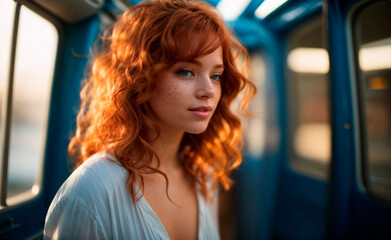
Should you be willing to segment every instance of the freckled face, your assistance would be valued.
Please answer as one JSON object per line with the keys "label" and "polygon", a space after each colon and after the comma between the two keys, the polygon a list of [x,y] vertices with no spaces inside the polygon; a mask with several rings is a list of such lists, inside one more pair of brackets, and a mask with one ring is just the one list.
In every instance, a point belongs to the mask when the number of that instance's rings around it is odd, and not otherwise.
{"label": "freckled face", "polygon": [[195,134],[201,133],[205,131],[221,97],[221,77],[224,71],[221,46],[208,55],[198,58],[191,62],[179,62],[166,71],[162,72],[161,76],[157,81],[156,89],[149,102],[158,123],[162,131],[176,131],[187,132]]}

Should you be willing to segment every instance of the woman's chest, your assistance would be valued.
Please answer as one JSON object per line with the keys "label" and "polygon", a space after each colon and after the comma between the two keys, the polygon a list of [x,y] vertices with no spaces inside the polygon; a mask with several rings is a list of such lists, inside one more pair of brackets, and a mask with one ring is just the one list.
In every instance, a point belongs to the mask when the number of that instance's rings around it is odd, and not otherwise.
{"label": "woman's chest", "polygon": [[156,184],[152,185],[147,182],[145,186],[144,198],[153,211],[157,216],[169,236],[171,240],[180,239],[198,239],[199,219],[199,206],[197,194],[194,184],[189,184],[185,179],[178,179],[175,181],[171,179],[169,180],[168,189],[165,183]]}

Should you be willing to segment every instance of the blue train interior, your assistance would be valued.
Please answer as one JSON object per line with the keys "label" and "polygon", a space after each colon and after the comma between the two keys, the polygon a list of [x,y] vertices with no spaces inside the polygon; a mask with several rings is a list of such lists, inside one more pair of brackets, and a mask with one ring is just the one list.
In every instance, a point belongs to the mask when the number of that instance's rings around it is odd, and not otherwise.
{"label": "blue train interior", "polygon": [[[216,6],[227,24],[250,54],[249,78],[259,90],[249,108],[256,116],[245,121],[243,163],[234,174],[235,184],[230,192],[221,191],[219,203],[220,239],[289,239],[307,240],[330,239],[389,239],[391,235],[391,0],[207,0],[211,4]],[[68,159],[67,146],[76,126],[76,116],[79,108],[81,84],[88,73],[88,66],[99,36],[128,8],[142,1],[138,0],[0,0],[0,83],[1,129],[0,150],[1,158],[0,181],[0,239],[41,239],[47,210],[56,192],[72,171],[74,164]]]}

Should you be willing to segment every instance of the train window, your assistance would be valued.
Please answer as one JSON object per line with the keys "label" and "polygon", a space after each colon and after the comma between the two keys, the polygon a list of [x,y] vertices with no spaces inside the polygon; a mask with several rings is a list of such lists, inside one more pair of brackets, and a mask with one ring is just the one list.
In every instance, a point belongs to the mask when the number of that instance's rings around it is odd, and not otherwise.
{"label": "train window", "polygon": [[[7,18],[3,22],[9,23],[7,27],[2,29],[1,41],[2,53],[8,53],[0,59],[5,62],[6,67],[0,68],[1,84],[2,125],[1,136],[9,130],[9,137],[5,137],[0,149],[1,157],[6,162],[5,173],[0,175],[1,181],[6,187],[2,186],[2,205],[12,205],[31,198],[39,192],[42,167],[42,162],[46,137],[46,130],[51,90],[57,47],[58,36],[57,31],[52,24],[40,16],[23,6],[15,8],[15,3],[11,1],[1,1],[0,5],[2,18]],[[10,57],[12,44],[16,44],[16,52],[14,60]],[[17,39],[15,43],[11,43],[13,29],[17,29]],[[14,61],[13,77],[8,78],[10,69],[11,61]],[[9,91],[13,91],[11,100],[6,100],[5,96],[9,95]],[[19,23],[14,22],[14,16],[19,16]],[[10,116],[10,122],[8,126],[4,120]],[[9,112],[6,108],[7,102],[11,103]],[[8,151],[8,155],[3,153]]]}
{"label": "train window", "polygon": [[369,193],[382,199],[391,200],[391,1],[377,1],[365,6],[360,10],[357,13],[353,23],[354,24],[356,47],[356,55],[358,58],[358,76],[359,104],[361,119],[360,118],[362,133],[362,157],[364,169],[364,182]]}
{"label": "train window", "polygon": [[328,171],[331,154],[331,135],[329,105],[329,96],[328,92],[329,86],[329,59],[325,44],[323,40],[323,25],[320,16],[312,20],[301,25],[289,34],[287,40],[287,50],[288,54],[287,59],[288,72],[287,81],[287,89],[289,106],[288,106],[290,118],[290,145],[291,151],[290,164],[292,168],[301,173],[320,179],[326,180],[328,176]]}
{"label": "train window", "polygon": [[260,159],[259,157],[263,152],[265,145],[265,125],[266,121],[265,104],[266,103],[265,96],[265,85],[266,71],[265,62],[263,57],[261,53],[257,52],[251,54],[251,60],[249,68],[249,78],[257,87],[257,93],[254,98],[250,104],[249,108],[250,112],[255,114],[257,116],[249,119],[245,134],[245,138],[248,154],[259,158],[254,159]]}
{"label": "train window", "polygon": [[[249,157],[244,160],[248,162],[261,160],[261,156],[265,147],[266,141],[265,131],[266,117],[265,107],[266,103],[265,98],[265,89],[266,69],[264,56],[261,52],[257,51],[250,54],[250,61],[248,78],[257,86],[257,92],[249,106],[249,112],[255,116],[242,122],[245,127],[244,140],[245,138],[245,148],[246,146],[244,157]],[[237,234],[236,230],[237,219],[236,212],[231,210],[235,208],[236,195],[238,194],[238,186],[234,184],[230,191],[221,191],[219,197],[219,220],[221,239],[232,239]],[[232,107],[232,111],[237,111],[239,106],[241,97],[239,97],[234,103]],[[238,66],[244,66],[244,56],[242,55],[238,60]]]}

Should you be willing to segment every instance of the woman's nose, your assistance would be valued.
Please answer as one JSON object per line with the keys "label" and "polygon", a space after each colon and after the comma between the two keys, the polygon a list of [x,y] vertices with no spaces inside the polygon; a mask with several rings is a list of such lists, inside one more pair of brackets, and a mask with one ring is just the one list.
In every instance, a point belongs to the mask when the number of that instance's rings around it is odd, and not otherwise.
{"label": "woman's nose", "polygon": [[196,94],[197,98],[211,98],[215,96],[216,94],[216,87],[214,82],[213,84],[213,80],[208,77],[210,76],[203,76],[202,78],[198,79],[197,84],[198,85]]}

